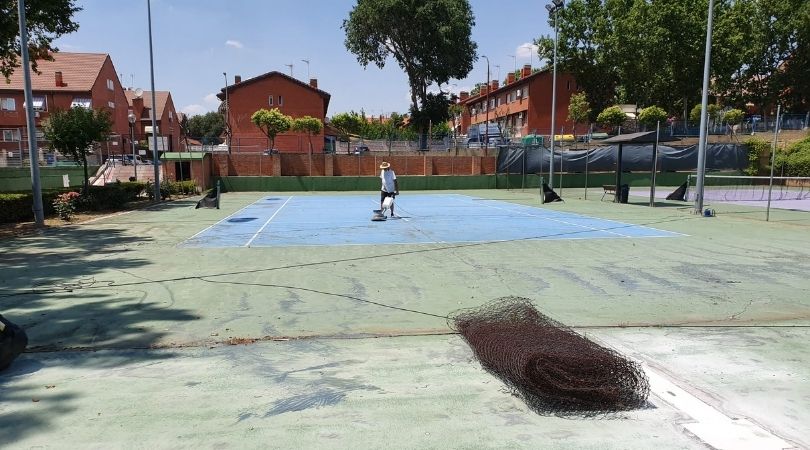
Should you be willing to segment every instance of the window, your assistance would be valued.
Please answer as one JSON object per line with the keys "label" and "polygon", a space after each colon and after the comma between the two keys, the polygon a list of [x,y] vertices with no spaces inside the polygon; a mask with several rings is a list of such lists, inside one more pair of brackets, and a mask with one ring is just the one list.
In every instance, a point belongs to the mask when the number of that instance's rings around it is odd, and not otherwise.
{"label": "window", "polygon": [[45,96],[33,96],[32,98],[32,102],[34,111],[46,111],[47,109],[46,104],[46,100]]}
{"label": "window", "polygon": [[278,97],[278,106],[283,106],[283,98],[280,94]]}
{"label": "window", "polygon": [[114,90],[114,84],[113,80],[109,79],[107,79],[107,89],[110,90]]}
{"label": "window", "polygon": [[0,110],[5,111],[15,111],[16,109],[16,103],[14,98],[0,98]]}
{"label": "window", "polygon": [[567,82],[567,90],[570,91],[571,89],[571,82],[569,79]]}
{"label": "window", "polygon": [[522,96],[522,91],[521,89],[517,89],[515,93],[516,94],[516,98],[521,98]]}
{"label": "window", "polygon": [[108,101],[108,104],[107,104],[110,109],[115,109],[115,103],[111,101]]}
{"label": "window", "polygon": [[3,141],[19,141],[21,140],[20,135],[20,133],[18,129],[6,129],[2,130],[2,137],[1,135]]}
{"label": "window", "polygon": [[168,117],[170,124],[173,120],[173,113],[174,112],[170,111],[168,113]]}
{"label": "window", "polygon": [[490,99],[490,103],[489,106],[490,108],[494,108],[495,106],[495,99],[493,98],[494,99]]}
{"label": "window", "polygon": [[274,96],[270,95],[268,100],[269,106],[273,106],[274,102],[273,101],[273,97]]}
{"label": "window", "polygon": [[92,103],[90,98],[74,97],[71,103],[71,108],[76,107],[90,108]]}

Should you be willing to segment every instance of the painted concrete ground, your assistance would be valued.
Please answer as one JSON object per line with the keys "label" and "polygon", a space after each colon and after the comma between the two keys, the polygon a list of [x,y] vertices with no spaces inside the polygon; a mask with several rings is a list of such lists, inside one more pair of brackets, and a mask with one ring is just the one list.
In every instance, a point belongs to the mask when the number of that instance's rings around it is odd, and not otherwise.
{"label": "painted concrete ground", "polygon": [[[215,447],[262,448],[669,448],[810,446],[807,424],[810,420],[810,278],[807,212],[777,211],[769,224],[747,213],[701,218],[674,204],[656,208],[600,202],[596,191],[581,201],[581,191],[565,190],[566,201],[528,210],[539,215],[572,214],[643,226],[676,234],[663,239],[509,240],[499,242],[192,248],[183,245],[189,238],[269,194],[225,194],[221,210],[193,210],[193,202],[183,201],[0,243],[0,312],[28,329],[32,349],[0,376],[0,446],[12,448]],[[546,314],[643,363],[655,382],[650,408],[601,419],[565,419],[536,415],[484,370],[440,316],[506,295],[528,297]],[[470,191],[456,194],[518,205],[517,210],[540,207],[535,191]],[[461,238],[470,219],[460,217],[455,228]],[[295,198],[317,198],[308,193],[294,193]]]}

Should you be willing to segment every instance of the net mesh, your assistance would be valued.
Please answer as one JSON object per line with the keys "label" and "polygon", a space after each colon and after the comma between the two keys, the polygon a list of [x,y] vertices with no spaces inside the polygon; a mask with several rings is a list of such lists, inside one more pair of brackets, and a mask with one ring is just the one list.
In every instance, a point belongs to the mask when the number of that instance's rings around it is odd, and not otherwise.
{"label": "net mesh", "polygon": [[449,325],[465,339],[484,368],[503,382],[536,413],[563,416],[594,416],[639,408],[646,405],[649,392],[649,384],[643,369],[636,363],[607,348],[600,346],[536,310],[528,299],[516,297],[503,297],[477,308],[459,311],[450,316]]}
{"label": "net mesh", "polygon": [[[810,199],[810,178],[804,177],[774,177],[772,191],[769,187],[770,177],[762,176],[742,176],[706,175],[704,181],[704,200],[725,202],[768,201],[769,189],[771,192],[771,200],[775,201],[784,200],[799,200]],[[695,201],[696,193],[697,176],[690,176],[687,201]]]}

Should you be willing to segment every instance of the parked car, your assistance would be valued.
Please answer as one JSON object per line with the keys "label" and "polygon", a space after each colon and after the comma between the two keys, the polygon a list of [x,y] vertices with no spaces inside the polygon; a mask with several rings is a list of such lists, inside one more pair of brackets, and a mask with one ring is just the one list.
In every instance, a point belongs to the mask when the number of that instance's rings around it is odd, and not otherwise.
{"label": "parked car", "polygon": [[279,150],[277,149],[266,149],[261,152],[265,155],[279,154]]}
{"label": "parked car", "polygon": [[359,145],[354,147],[353,152],[356,155],[362,154],[370,151],[369,147],[364,145]]}

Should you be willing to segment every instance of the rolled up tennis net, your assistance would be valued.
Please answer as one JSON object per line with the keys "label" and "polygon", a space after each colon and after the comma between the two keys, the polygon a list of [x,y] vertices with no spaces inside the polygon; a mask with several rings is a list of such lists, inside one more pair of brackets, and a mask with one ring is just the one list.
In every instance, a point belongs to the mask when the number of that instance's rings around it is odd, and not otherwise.
{"label": "rolled up tennis net", "polygon": [[612,350],[599,345],[539,312],[527,298],[505,297],[473,309],[459,311],[451,316],[449,323],[467,342],[484,368],[503,382],[536,413],[563,416],[595,416],[645,407],[649,393],[649,383],[641,366]]}

